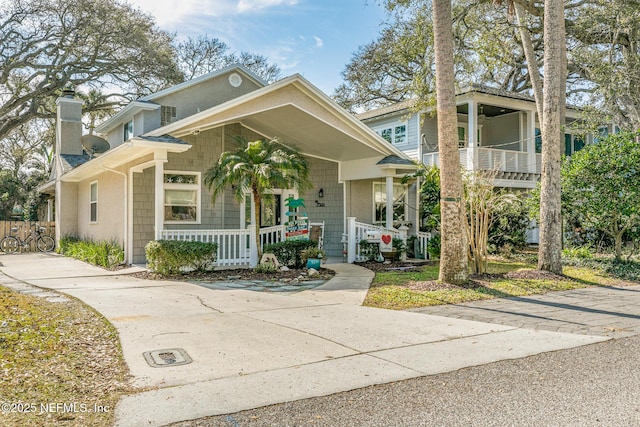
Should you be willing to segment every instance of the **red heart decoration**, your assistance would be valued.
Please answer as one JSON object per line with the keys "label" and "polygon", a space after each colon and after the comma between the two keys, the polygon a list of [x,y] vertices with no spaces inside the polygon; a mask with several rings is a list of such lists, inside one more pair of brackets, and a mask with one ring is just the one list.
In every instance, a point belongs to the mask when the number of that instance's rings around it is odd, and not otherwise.
{"label": "red heart decoration", "polygon": [[382,235],[381,238],[384,244],[387,245],[390,243],[392,238],[391,235]]}

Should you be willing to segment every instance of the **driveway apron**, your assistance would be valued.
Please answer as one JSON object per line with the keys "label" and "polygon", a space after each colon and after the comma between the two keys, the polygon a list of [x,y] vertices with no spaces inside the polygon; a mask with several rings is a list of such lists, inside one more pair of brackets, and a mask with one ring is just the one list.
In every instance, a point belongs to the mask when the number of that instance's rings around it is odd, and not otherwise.
{"label": "driveway apron", "polygon": [[[210,289],[183,282],[141,280],[126,274],[129,270],[111,272],[54,254],[0,255],[0,271],[4,272],[3,282],[24,290],[25,284],[56,291],[78,298],[102,313],[118,330],[124,356],[133,377],[133,384],[146,390],[123,398],[116,409],[117,424],[121,426],[159,425],[211,415],[230,413],[276,403],[336,393],[366,386],[450,371],[466,367],[606,341],[607,336],[522,328],[518,325],[491,323],[416,312],[392,311],[360,306],[372,277],[371,272],[358,266],[336,264],[337,276],[319,288],[291,295],[274,294],[233,289]],[[172,349],[182,350],[193,362],[155,368],[143,354],[152,351],[156,358]]]}

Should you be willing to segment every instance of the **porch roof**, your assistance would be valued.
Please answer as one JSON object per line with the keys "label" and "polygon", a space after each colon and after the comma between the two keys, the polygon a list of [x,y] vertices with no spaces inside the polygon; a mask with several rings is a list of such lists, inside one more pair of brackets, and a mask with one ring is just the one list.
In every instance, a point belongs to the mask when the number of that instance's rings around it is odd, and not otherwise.
{"label": "porch roof", "polygon": [[209,129],[237,123],[267,138],[279,138],[285,144],[308,156],[334,161],[347,161],[365,158],[382,157],[394,155],[400,158],[408,158],[403,152],[392,146],[367,126],[341,107],[300,75],[293,75],[275,83],[161,128],[145,135],[150,136],[169,134],[179,138],[191,134],[196,134]]}
{"label": "porch roof", "polygon": [[110,169],[119,167],[135,159],[140,158],[149,154],[158,154],[162,157],[166,156],[167,152],[181,153],[190,149],[191,145],[179,139],[166,135],[153,138],[145,137],[135,137],[124,143],[96,157],[64,174],[61,178],[62,181],[69,182],[78,182],[92,177],[103,172],[105,168]]}

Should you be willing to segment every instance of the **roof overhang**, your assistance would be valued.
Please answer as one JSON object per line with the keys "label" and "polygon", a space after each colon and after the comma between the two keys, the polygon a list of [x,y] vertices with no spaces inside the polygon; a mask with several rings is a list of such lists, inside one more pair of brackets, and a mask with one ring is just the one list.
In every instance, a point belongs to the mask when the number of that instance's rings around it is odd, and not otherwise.
{"label": "roof overhang", "polygon": [[293,75],[270,85],[206,110],[202,112],[160,128],[147,134],[149,136],[169,134],[179,138],[225,125],[238,123],[266,138],[276,138],[305,155],[338,162],[392,155],[407,159],[405,154],[391,145],[372,130],[299,75]]}
{"label": "roof overhang", "polygon": [[132,101],[116,114],[103,123],[96,127],[95,130],[97,133],[104,134],[110,131],[123,123],[128,121],[133,118],[134,115],[142,111],[151,111],[159,109],[162,105],[146,101]]}
{"label": "roof overhang", "polygon": [[184,143],[151,141],[136,137],[127,142],[116,147],[63,175],[60,179],[65,182],[77,182],[88,179],[102,173],[106,169],[113,169],[140,158],[152,154],[161,158],[166,158],[166,153],[179,153],[184,152],[190,149],[191,145]]}

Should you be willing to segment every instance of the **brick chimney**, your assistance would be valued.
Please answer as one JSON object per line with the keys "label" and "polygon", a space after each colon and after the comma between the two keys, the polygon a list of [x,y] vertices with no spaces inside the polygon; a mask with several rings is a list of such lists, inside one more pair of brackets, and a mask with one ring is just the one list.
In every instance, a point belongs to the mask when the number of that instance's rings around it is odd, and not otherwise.
{"label": "brick chimney", "polygon": [[82,107],[83,101],[74,98],[75,92],[72,90],[64,90],[63,97],[56,99],[57,109],[56,134],[56,154],[66,154],[83,155],[81,139],[82,133]]}

